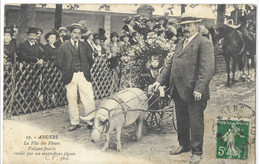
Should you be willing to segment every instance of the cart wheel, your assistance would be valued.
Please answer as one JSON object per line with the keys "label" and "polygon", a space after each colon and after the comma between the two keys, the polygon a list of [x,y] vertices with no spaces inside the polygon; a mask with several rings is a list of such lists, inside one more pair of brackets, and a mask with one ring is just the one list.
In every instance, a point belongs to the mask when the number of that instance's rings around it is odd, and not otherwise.
{"label": "cart wheel", "polygon": [[145,123],[149,129],[151,128],[160,126],[160,124],[163,118],[164,112],[148,112],[146,113],[144,119],[145,117]]}

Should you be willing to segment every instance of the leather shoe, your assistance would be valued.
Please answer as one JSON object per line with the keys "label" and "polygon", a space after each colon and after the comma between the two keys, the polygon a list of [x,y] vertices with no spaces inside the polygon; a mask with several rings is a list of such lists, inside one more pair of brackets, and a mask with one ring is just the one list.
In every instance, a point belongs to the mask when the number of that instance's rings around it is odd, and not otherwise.
{"label": "leather shoe", "polygon": [[202,155],[197,154],[193,154],[190,160],[190,164],[199,164],[202,159]]}
{"label": "leather shoe", "polygon": [[73,131],[80,127],[79,123],[78,125],[72,125],[69,127],[69,131]]}
{"label": "leather shoe", "polygon": [[190,150],[190,148],[188,147],[179,146],[177,149],[173,150],[170,151],[170,155],[176,155],[180,154],[184,152],[189,152]]}

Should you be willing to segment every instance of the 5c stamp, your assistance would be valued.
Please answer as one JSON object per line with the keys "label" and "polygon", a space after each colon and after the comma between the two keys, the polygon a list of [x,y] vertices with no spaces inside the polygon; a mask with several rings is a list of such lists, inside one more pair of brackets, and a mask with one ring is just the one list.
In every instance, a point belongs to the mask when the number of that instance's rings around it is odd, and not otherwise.
{"label": "5c stamp", "polygon": [[217,143],[216,158],[221,159],[235,159],[246,160],[248,157],[249,138],[250,120],[238,120],[234,118],[235,119],[229,119],[217,120]]}

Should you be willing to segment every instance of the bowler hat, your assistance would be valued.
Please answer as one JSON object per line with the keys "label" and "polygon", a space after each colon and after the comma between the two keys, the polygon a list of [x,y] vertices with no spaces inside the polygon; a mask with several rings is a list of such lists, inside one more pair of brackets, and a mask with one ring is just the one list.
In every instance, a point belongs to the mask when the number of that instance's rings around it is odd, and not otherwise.
{"label": "bowler hat", "polygon": [[29,27],[27,33],[28,34],[33,33],[37,34],[37,29],[34,27]]}
{"label": "bowler hat", "polygon": [[187,13],[183,13],[181,17],[181,21],[180,24],[183,25],[181,24],[195,23],[199,23],[203,20],[201,19],[200,19],[195,16],[197,14]]}
{"label": "bowler hat", "polygon": [[58,33],[55,31],[49,31],[44,37],[47,42],[50,35],[56,35],[56,40],[59,36]]}
{"label": "bowler hat", "polygon": [[86,33],[87,31],[81,24],[77,23],[74,23],[70,25],[71,26],[66,27],[68,31],[69,30],[71,32],[75,29],[80,29],[81,31],[81,33]]}
{"label": "bowler hat", "polygon": [[43,30],[41,28],[37,28],[37,34],[39,32],[43,33]]}
{"label": "bowler hat", "polygon": [[8,33],[12,35],[13,35],[14,31],[13,28],[9,27],[4,27],[4,33]]}
{"label": "bowler hat", "polygon": [[9,27],[13,28],[20,28],[16,25],[14,24]]}
{"label": "bowler hat", "polygon": [[58,29],[58,33],[61,33],[59,32],[63,31],[67,32],[68,30],[67,31],[66,27],[61,27]]}

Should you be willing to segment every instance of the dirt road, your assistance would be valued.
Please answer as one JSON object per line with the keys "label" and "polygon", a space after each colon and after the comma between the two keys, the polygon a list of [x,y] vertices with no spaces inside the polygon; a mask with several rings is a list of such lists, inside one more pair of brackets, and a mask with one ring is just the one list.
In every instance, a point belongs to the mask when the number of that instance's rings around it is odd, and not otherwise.
{"label": "dirt road", "polygon": [[[4,130],[3,135],[4,150],[3,154],[5,163],[86,163],[94,164],[97,163],[111,163],[134,164],[138,163],[142,164],[151,163],[155,164],[160,163],[164,164],[177,163],[189,163],[190,152],[175,156],[168,155],[171,148],[178,146],[176,133],[173,128],[170,113],[166,113],[160,128],[155,128],[149,131],[145,126],[143,129],[143,137],[139,143],[134,140],[135,129],[134,125],[124,128],[122,132],[122,150],[118,154],[116,151],[115,138],[113,133],[109,147],[111,148],[106,152],[101,151],[104,141],[104,136],[99,142],[94,144],[90,140],[90,135],[91,131],[87,127],[83,127],[72,132],[68,132],[69,118],[67,107],[59,108],[18,116],[13,116],[11,119],[3,121]],[[255,109],[255,82],[245,83],[241,82],[237,83],[231,88],[225,87],[225,75],[219,76],[215,76],[210,85],[211,91],[211,98],[205,111],[205,136],[203,160],[200,162],[205,164],[212,163],[253,163],[254,159],[255,147],[254,136],[250,136],[253,138],[249,148],[249,159],[245,161],[239,160],[224,160],[216,159],[216,130],[213,123],[218,114],[218,110],[227,103],[237,103],[241,102]],[[49,138],[40,137],[47,134]]]}

